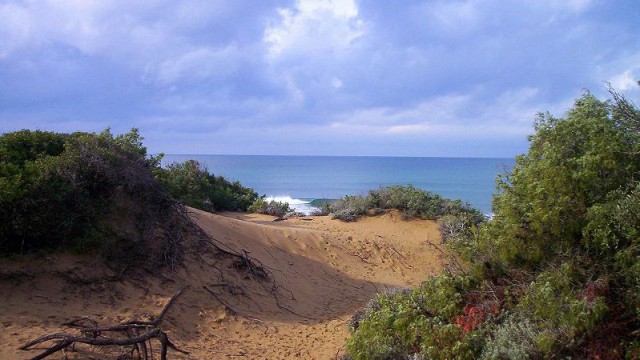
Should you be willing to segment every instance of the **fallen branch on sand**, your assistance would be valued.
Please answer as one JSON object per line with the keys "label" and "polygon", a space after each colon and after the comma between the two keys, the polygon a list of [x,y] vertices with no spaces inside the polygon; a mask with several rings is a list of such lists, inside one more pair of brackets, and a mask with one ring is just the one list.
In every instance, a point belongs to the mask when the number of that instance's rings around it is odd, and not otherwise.
{"label": "fallen branch on sand", "polygon": [[[20,347],[21,350],[28,350],[38,344],[53,340],[59,340],[56,344],[31,359],[34,360],[43,359],[53,354],[77,343],[81,343],[96,346],[132,346],[131,353],[136,352],[141,359],[148,360],[153,359],[153,353],[150,341],[157,338],[161,345],[160,360],[166,360],[168,348],[184,354],[189,353],[179,349],[169,340],[167,335],[161,328],[161,322],[170,308],[186,288],[183,288],[176,292],[162,310],[158,317],[151,321],[143,321],[133,320],[113,326],[98,326],[96,322],[89,318],[79,318],[63,324],[79,330],[82,335],[78,336],[64,333],[57,333],[46,335],[31,341]],[[104,333],[120,333],[126,336],[118,338],[105,336]],[[91,322],[91,326],[83,325],[83,321]]]}

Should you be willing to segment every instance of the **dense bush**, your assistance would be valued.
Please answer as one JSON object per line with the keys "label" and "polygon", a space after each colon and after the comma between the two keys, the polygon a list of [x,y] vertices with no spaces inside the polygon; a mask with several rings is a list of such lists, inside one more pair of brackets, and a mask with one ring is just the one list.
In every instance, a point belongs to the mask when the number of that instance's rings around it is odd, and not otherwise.
{"label": "dense bush", "polygon": [[207,211],[246,211],[258,199],[258,195],[253,189],[244,187],[238,182],[231,182],[223,177],[213,175],[195,160],[189,160],[182,163],[172,163],[165,169],[155,169],[156,178],[167,190],[174,197],[189,206]]}
{"label": "dense bush", "polygon": [[[357,359],[402,359],[414,353],[420,353],[429,359],[451,359],[469,354],[473,347],[473,342],[458,342],[463,330],[450,320],[463,310],[464,303],[462,292],[470,286],[469,279],[450,276],[442,276],[430,279],[412,291],[402,291],[380,294],[368,304],[365,312],[357,322],[352,337],[348,340],[347,349],[350,355]],[[459,343],[454,349],[451,345]]]}
{"label": "dense bush", "polygon": [[129,133],[115,137],[107,130],[100,134],[86,133],[63,134],[48,132],[24,130],[0,135],[0,255],[58,249],[97,252],[113,259],[125,260],[143,254],[149,260],[176,261],[178,244],[172,237],[182,224],[178,207],[154,179],[152,171],[159,159],[147,157],[138,132],[134,129]]}
{"label": "dense bush", "polygon": [[359,216],[370,214],[375,215],[386,209],[396,209],[401,211],[406,218],[417,217],[435,219],[445,215],[462,216],[476,225],[484,220],[484,215],[463,201],[446,199],[436,194],[416,188],[411,185],[404,186],[396,185],[397,186],[382,187],[376,190],[370,190],[366,196],[346,196],[339,200],[323,203],[320,209],[322,214],[331,214],[335,218],[353,222]]}
{"label": "dense bush", "polygon": [[[491,221],[475,226],[476,222],[449,216],[440,217],[439,224],[445,239],[467,263],[467,268],[456,275],[442,275],[430,280],[411,294],[385,298],[381,306],[361,315],[347,348],[351,356],[358,359],[375,359],[408,357],[473,359],[584,358],[631,359],[640,358],[640,342],[636,335],[640,330],[640,165],[640,111],[613,90],[613,101],[603,102],[586,92],[561,119],[544,113],[538,117],[528,153],[517,158],[513,171],[500,176],[493,204],[495,216]],[[441,309],[432,309],[428,304],[444,297],[450,298],[448,313],[444,317]],[[453,289],[449,283],[465,284]]]}

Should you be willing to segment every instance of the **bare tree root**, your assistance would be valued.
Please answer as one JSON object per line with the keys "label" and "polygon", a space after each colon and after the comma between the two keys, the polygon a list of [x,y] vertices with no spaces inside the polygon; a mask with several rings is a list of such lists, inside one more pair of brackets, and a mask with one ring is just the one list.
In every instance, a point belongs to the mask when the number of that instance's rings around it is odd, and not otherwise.
{"label": "bare tree root", "polygon": [[[168,348],[187,355],[188,352],[178,349],[169,339],[167,335],[161,328],[162,321],[167,312],[186,288],[177,291],[154,320],[150,321],[144,321],[132,320],[121,324],[110,326],[99,326],[95,320],[85,317],[76,319],[62,324],[79,330],[82,335],[78,336],[65,333],[56,333],[43,336],[27,343],[20,347],[21,350],[28,350],[38,344],[53,340],[57,340],[56,344],[31,359],[36,360],[43,359],[59,351],[63,351],[68,347],[80,343],[96,346],[132,346],[131,352],[137,352],[140,358],[146,360],[153,359],[150,340],[156,339],[160,342],[161,348],[160,360],[166,360]],[[127,337],[120,338],[105,336],[104,333],[121,333]],[[90,322],[90,327],[82,323]]]}
{"label": "bare tree root", "polygon": [[[298,313],[280,303],[280,297],[285,297],[289,300],[295,300],[293,293],[289,290],[276,282],[273,272],[279,270],[273,269],[265,265],[259,260],[251,257],[249,252],[243,249],[239,252],[220,241],[212,237],[198,227],[197,230],[201,241],[212,246],[222,253],[229,255],[235,258],[232,265],[236,270],[249,272],[257,280],[262,283],[263,289],[270,294],[273,298],[277,307],[289,313],[305,319],[312,319],[314,318]],[[211,290],[205,286],[203,286],[215,299],[233,313],[239,313],[223,301]],[[223,272],[218,269],[222,276],[222,284],[233,294],[233,289],[224,279]],[[246,318],[248,316],[240,315]],[[243,291],[242,295],[246,295]]]}
{"label": "bare tree root", "polygon": [[247,315],[239,312],[226,302],[220,298],[217,294],[206,286],[203,285],[202,288],[208,292],[211,295],[220,303],[224,306],[226,311],[231,315],[233,316],[235,315],[243,317],[249,320],[254,321],[260,323],[264,323],[260,319],[253,317]]}

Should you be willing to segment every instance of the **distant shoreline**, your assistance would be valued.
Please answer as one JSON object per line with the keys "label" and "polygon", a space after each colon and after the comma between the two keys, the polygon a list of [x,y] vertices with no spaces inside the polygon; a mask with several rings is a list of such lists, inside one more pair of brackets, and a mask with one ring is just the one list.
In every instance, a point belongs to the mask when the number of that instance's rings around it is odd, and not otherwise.
{"label": "distant shoreline", "polygon": [[495,188],[495,179],[500,172],[511,170],[515,159],[503,158],[445,158],[348,156],[258,155],[185,155],[167,154],[163,160],[163,166],[192,159],[207,167],[210,172],[241,183],[268,197],[286,198],[309,201],[319,199],[337,199],[349,195],[364,195],[370,190],[392,185],[411,185],[424,190],[436,193],[446,198],[457,199],[468,202],[486,214],[492,213],[491,201]]}
{"label": "distant shoreline", "polygon": [[[281,157],[304,158],[392,158],[423,159],[467,159],[472,160],[483,159],[512,160],[516,156],[506,157],[482,157],[464,156],[460,157],[454,156],[411,156],[389,155],[299,155],[291,154],[293,155],[279,154],[272,155],[266,154],[194,154],[162,153],[168,157],[183,157],[194,156],[198,157],[209,156],[232,157]],[[157,153],[153,155],[158,155],[161,153]]]}

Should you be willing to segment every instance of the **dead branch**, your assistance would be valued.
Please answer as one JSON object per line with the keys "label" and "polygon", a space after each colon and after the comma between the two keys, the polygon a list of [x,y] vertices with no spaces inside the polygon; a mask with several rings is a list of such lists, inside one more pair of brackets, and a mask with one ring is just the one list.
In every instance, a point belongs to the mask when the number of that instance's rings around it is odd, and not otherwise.
{"label": "dead branch", "polygon": [[257,264],[255,260],[249,256],[249,252],[243,249],[243,254],[236,259],[233,264],[234,268],[239,269],[247,269],[255,277],[261,280],[269,280],[269,275],[261,264]]}
{"label": "dead branch", "polygon": [[[301,314],[281,304],[279,297],[279,289],[288,293],[290,296],[289,300],[295,300],[293,293],[289,290],[277,283],[273,274],[273,270],[265,265],[259,260],[251,257],[248,251],[242,249],[241,253],[220,241],[212,237],[199,227],[195,230],[199,233],[201,241],[207,243],[223,253],[235,257],[232,266],[238,270],[245,270],[252,274],[257,279],[261,281],[264,289],[272,295],[277,307],[294,315],[307,319],[315,319]],[[202,287],[228,309],[230,313],[238,315],[237,311],[223,301],[209,289],[205,286]],[[270,289],[268,284],[264,284],[264,282],[271,283]],[[247,316],[239,315],[248,318]]]}
{"label": "dead branch", "polygon": [[[154,358],[149,358],[146,342],[156,338],[161,344],[161,360],[165,360],[168,348],[187,355],[188,352],[178,349],[169,339],[160,326],[165,315],[186,288],[182,288],[176,292],[165,306],[157,318],[151,321],[141,321],[135,320],[112,326],[97,326],[95,320],[87,317],[79,318],[62,324],[77,329],[83,335],[77,336],[65,333],[57,333],[46,335],[28,342],[19,348],[23,350],[28,350],[38,344],[54,340],[59,341],[40,354],[32,358],[33,360],[42,359],[77,343],[81,343],[96,346],[133,346],[133,351],[137,351],[142,359],[147,360]],[[104,333],[124,333],[125,338],[106,337]],[[86,321],[90,322],[93,326],[87,326],[82,323]],[[138,329],[145,329],[144,333],[139,333]]]}
{"label": "dead branch", "polygon": [[237,311],[219,297],[210,289],[206,286],[201,286],[220,303],[224,306],[226,311],[231,315],[233,316],[235,315],[243,317],[249,320],[254,321],[259,323],[263,322],[259,319],[242,314]]}
{"label": "dead branch", "polygon": [[[428,240],[424,240],[426,244],[431,246],[440,252],[442,255],[447,256],[454,262],[458,270],[464,274],[464,275],[468,275],[467,274],[464,268],[458,261],[458,260],[454,254],[448,251],[446,252],[444,251],[438,246],[432,242]],[[445,269],[448,270],[450,269]]]}

